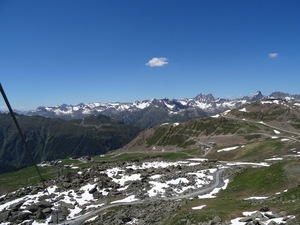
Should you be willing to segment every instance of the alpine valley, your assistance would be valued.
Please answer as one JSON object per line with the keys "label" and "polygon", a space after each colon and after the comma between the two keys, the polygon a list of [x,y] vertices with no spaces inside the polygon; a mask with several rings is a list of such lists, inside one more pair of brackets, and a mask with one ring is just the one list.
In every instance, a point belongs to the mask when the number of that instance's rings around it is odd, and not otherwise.
{"label": "alpine valley", "polygon": [[[32,151],[34,157],[37,162],[46,160],[49,161],[73,156],[96,155],[103,154],[109,151],[117,149],[129,143],[142,130],[150,127],[167,123],[183,123],[198,118],[204,118],[221,113],[227,110],[233,109],[256,102],[270,99],[274,100],[278,99],[296,102],[300,101],[300,95],[295,95],[279,92],[274,92],[268,96],[264,96],[259,90],[256,94],[237,99],[232,99],[214,98],[212,94],[200,94],[193,98],[183,98],[178,100],[160,99],[145,100],[141,102],[137,101],[132,103],[108,103],[104,104],[98,103],[79,104],[74,106],[65,104],[58,106],[50,107],[41,106],[25,115],[19,114],[18,119]],[[9,114],[1,113],[0,153],[1,173],[24,167],[32,164],[29,156],[25,151],[17,131]]]}
{"label": "alpine valley", "polygon": [[[35,167],[31,166],[0,175],[0,223],[5,225],[22,224],[31,225],[54,224],[99,224],[108,225],[113,224],[194,225],[259,225],[300,224],[300,132],[300,95],[292,95],[276,91],[267,97],[258,91],[255,95],[234,100],[216,99],[211,95],[200,95],[190,99],[170,100],[166,99],[127,103],[121,103],[64,105],[53,107],[40,107],[26,115],[16,115],[18,119],[45,181],[40,183]],[[28,165],[26,154],[9,114],[1,112],[0,147],[0,158],[6,166]]]}

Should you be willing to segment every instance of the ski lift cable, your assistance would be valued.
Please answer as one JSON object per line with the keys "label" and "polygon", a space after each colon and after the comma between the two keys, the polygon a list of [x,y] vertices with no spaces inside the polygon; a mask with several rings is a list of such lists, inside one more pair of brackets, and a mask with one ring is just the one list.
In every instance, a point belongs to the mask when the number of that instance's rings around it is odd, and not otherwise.
{"label": "ski lift cable", "polygon": [[2,86],[0,82],[0,90],[4,100],[8,108],[11,115],[18,130],[24,144],[26,149],[30,156],[31,160],[35,167],[36,171],[37,171],[42,183],[44,187],[48,193],[49,197],[50,195],[50,194],[45,184],[45,180],[42,176],[39,169],[38,168],[31,151],[30,150],[25,138],[22,132],[15,115],[10,104]]}
{"label": "ski lift cable", "polygon": [[44,185],[44,180],[38,168],[31,152],[24,136],[18,123],[14,113],[9,102],[2,86],[0,82],[0,90],[4,100],[8,108],[11,115],[18,130],[24,144],[26,149],[30,156],[31,160],[33,163],[37,171],[40,178]]}
{"label": "ski lift cable", "polygon": [[[55,208],[57,207],[54,205],[54,201],[51,196],[47,187],[45,183],[45,179],[43,178],[39,169],[34,159],[32,152],[31,152],[26,140],[17,120],[12,108],[10,104],[2,86],[0,82],[0,90],[4,100],[8,108],[11,115],[18,130],[24,144],[26,149],[30,156],[31,160],[34,165],[36,170],[47,193],[49,197]],[[57,215],[57,225],[58,223],[58,213]],[[58,209],[57,212],[59,211]]]}

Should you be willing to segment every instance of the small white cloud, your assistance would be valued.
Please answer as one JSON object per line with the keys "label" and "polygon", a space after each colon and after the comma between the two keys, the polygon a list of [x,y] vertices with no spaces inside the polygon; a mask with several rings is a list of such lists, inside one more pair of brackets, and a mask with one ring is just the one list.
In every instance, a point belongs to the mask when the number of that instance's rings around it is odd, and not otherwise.
{"label": "small white cloud", "polygon": [[156,67],[154,66],[160,67],[165,65],[169,63],[167,61],[169,60],[166,58],[162,57],[160,58],[153,58],[150,60],[149,61],[149,62],[144,65],[146,65],[152,67]]}
{"label": "small white cloud", "polygon": [[278,57],[278,53],[270,53],[268,54],[269,58],[274,58]]}

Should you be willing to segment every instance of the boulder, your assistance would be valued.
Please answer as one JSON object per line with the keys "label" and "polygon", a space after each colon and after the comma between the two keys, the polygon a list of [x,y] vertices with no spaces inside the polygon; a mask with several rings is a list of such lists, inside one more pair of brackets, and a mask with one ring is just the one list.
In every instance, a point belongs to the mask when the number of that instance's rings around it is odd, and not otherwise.
{"label": "boulder", "polygon": [[21,201],[10,205],[9,208],[13,211],[18,211],[20,207],[24,204],[24,201]]}
{"label": "boulder", "polygon": [[41,201],[37,203],[38,207],[43,208],[41,209],[49,208],[50,206],[50,208],[54,205],[50,202],[46,201]]}
{"label": "boulder", "polygon": [[123,217],[122,220],[124,223],[127,223],[131,221],[132,219],[128,217]]}
{"label": "boulder", "polygon": [[70,203],[60,202],[60,206],[63,207],[65,207],[71,209],[75,209],[75,206],[74,205]]}
{"label": "boulder", "polygon": [[52,209],[49,207],[47,208],[42,209],[42,210],[44,214],[48,214],[52,212]]}
{"label": "boulder", "polygon": [[223,221],[221,219],[219,216],[215,216],[213,220],[214,223],[217,224]]}
{"label": "boulder", "polygon": [[18,212],[17,216],[18,220],[24,221],[25,220],[29,219],[29,217],[32,213],[28,211],[23,212],[21,211],[19,212]]}
{"label": "boulder", "polygon": [[273,219],[279,217],[275,214],[265,213],[264,215],[270,219]]}
{"label": "boulder", "polygon": [[97,191],[97,187],[96,186],[90,190],[89,191],[90,194],[92,194],[96,192]]}
{"label": "boulder", "polygon": [[46,217],[42,209],[40,207],[37,211],[36,215],[36,219],[41,220],[46,219]]}
{"label": "boulder", "polygon": [[243,218],[242,218],[238,221],[241,222],[248,222],[253,221],[251,217],[245,217]]}
{"label": "boulder", "polygon": [[268,206],[264,206],[258,211],[265,212],[266,212],[270,210]]}
{"label": "boulder", "polygon": [[276,225],[278,224],[274,221],[272,220],[267,224],[270,225]]}
{"label": "boulder", "polygon": [[32,204],[30,205],[25,209],[31,211],[32,213],[36,212],[39,208],[37,204]]}
{"label": "boulder", "polygon": [[258,212],[255,212],[251,214],[251,217],[253,221],[258,218],[260,219],[264,217],[262,213]]}
{"label": "boulder", "polygon": [[68,182],[63,182],[62,185],[64,188],[68,189],[72,187],[72,183]]}
{"label": "boulder", "polygon": [[61,207],[61,212],[63,216],[67,217],[70,213],[70,212],[69,208],[65,205]]}
{"label": "boulder", "polygon": [[0,222],[3,222],[8,220],[10,216],[11,218],[12,215],[11,210],[6,210],[8,211],[0,212]]}

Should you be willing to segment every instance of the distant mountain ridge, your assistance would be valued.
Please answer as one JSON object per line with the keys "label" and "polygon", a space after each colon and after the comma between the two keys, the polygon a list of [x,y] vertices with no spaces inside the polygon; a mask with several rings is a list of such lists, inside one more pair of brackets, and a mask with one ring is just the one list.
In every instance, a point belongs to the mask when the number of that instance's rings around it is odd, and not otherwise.
{"label": "distant mountain ridge", "polygon": [[89,115],[95,115],[102,114],[121,121],[125,123],[143,128],[143,129],[152,126],[167,122],[184,122],[195,118],[217,114],[226,110],[236,108],[242,105],[252,103],[261,100],[281,98],[290,101],[300,101],[300,95],[293,95],[281,92],[273,92],[270,96],[265,96],[259,91],[252,96],[247,96],[235,99],[214,98],[212,94],[200,94],[193,98],[171,99],[166,98],[140,101],[136,101],[131,103],[122,103],[118,102],[112,103],[82,103],[74,105],[63,104],[59,106],[48,107],[44,106],[40,106],[35,110],[28,113],[27,115],[38,115],[46,117],[60,118],[66,120],[83,118]]}
{"label": "distant mountain ridge", "polygon": [[[91,115],[83,119],[63,120],[56,118],[47,118],[39,116],[26,116],[17,114],[17,119],[23,132],[29,147],[36,162],[47,160],[63,159],[72,156],[96,155],[103,154],[111,150],[117,149],[128,143],[140,132],[139,128],[126,124],[103,115]],[[8,172],[25,166],[32,165],[31,158],[24,148],[24,145],[9,113],[0,113],[0,173]]]}

